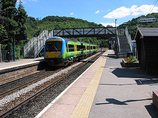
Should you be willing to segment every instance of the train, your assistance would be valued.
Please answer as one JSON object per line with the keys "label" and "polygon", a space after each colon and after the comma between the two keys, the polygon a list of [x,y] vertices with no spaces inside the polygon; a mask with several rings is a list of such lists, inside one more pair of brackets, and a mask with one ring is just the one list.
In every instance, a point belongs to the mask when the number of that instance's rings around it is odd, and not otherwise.
{"label": "train", "polygon": [[45,62],[50,66],[66,66],[74,62],[75,61],[79,61],[84,58],[88,57],[88,56],[93,54],[97,52],[98,50],[98,45],[94,44],[87,43],[85,42],[77,41],[65,38],[57,37],[54,37],[47,39],[45,43],[44,52],[44,62]]}

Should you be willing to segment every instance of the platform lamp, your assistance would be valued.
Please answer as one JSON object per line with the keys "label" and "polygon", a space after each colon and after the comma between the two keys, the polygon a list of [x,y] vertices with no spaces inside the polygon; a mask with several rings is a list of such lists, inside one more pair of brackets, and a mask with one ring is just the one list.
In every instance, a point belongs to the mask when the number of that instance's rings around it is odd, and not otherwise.
{"label": "platform lamp", "polygon": [[7,28],[8,40],[8,62],[10,62],[10,52],[9,39],[9,24],[8,13],[8,9],[17,9],[14,7],[10,7],[12,8],[7,8]]}

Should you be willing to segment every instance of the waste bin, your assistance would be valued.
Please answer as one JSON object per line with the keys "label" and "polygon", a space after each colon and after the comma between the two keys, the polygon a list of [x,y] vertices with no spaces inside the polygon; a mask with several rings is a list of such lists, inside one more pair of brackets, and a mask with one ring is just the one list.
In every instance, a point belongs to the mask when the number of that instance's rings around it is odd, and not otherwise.
{"label": "waste bin", "polygon": [[129,51],[128,53],[127,51],[127,57],[133,56],[133,52]]}

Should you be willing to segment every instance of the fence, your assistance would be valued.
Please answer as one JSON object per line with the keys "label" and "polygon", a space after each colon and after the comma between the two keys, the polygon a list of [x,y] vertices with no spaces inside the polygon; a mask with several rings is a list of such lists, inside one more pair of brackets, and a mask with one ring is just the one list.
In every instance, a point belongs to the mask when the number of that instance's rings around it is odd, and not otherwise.
{"label": "fence", "polygon": [[[0,62],[8,62],[8,50],[1,50],[0,57]],[[15,49],[15,59],[20,59],[20,48],[18,47],[16,48]],[[10,54],[10,60],[13,60],[13,51],[11,51]]]}

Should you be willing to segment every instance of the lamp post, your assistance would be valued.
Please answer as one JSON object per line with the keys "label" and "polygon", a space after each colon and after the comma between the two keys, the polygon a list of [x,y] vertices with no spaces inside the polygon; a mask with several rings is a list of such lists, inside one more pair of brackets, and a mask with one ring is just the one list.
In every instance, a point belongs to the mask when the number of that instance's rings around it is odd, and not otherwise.
{"label": "lamp post", "polygon": [[8,13],[8,8],[7,11],[7,28],[8,40],[8,54],[7,52],[8,56],[8,62],[10,62],[10,52],[9,39],[9,26]]}
{"label": "lamp post", "polygon": [[[7,27],[8,41],[8,62],[10,62],[10,51],[9,38],[9,24],[8,13],[8,9],[17,9],[13,7],[11,8],[7,8]],[[15,47],[14,38],[13,40],[13,44],[14,58],[14,62],[15,60]]]}

